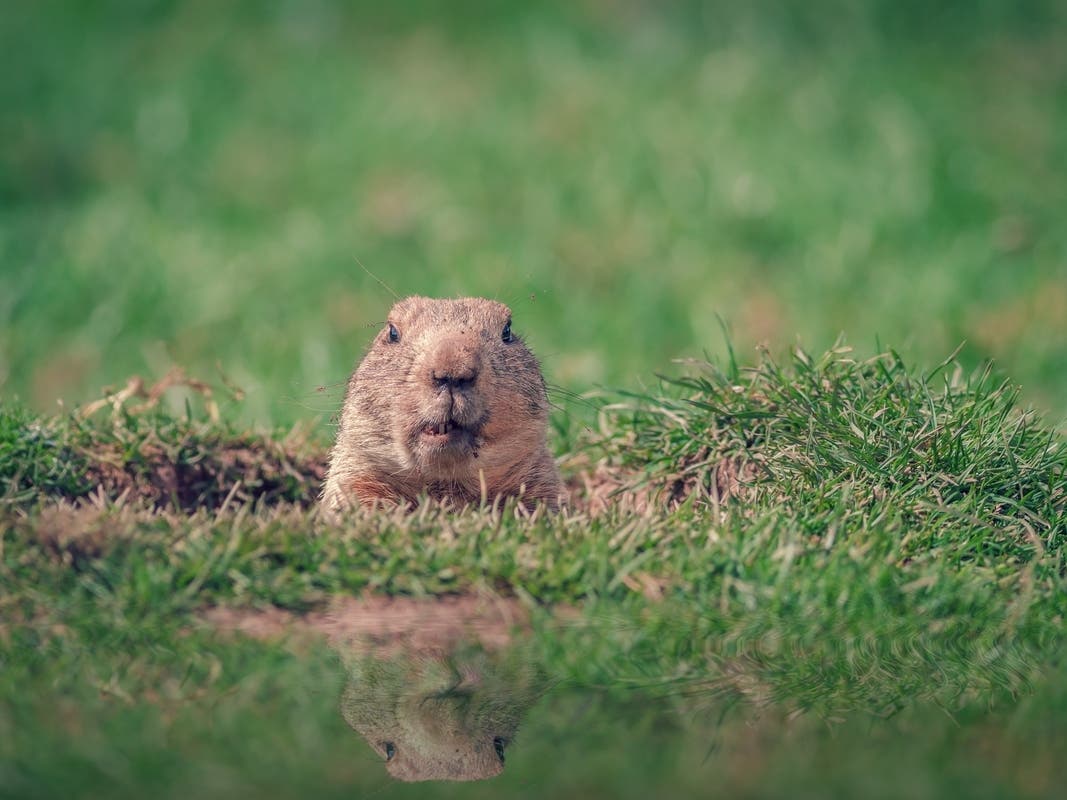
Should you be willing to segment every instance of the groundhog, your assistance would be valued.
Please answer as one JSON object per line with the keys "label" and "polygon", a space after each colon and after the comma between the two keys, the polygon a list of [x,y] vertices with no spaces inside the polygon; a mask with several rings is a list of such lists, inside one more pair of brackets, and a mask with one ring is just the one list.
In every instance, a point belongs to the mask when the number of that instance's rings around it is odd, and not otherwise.
{"label": "groundhog", "polygon": [[558,505],[561,488],[557,467],[545,444],[549,403],[538,361],[512,328],[510,309],[501,303],[482,298],[436,299],[414,296],[397,301],[388,316],[388,320],[349,379],[320,502],[332,514],[357,505],[379,502],[412,505],[421,494],[460,505],[517,496],[527,508],[539,502],[554,510]]}

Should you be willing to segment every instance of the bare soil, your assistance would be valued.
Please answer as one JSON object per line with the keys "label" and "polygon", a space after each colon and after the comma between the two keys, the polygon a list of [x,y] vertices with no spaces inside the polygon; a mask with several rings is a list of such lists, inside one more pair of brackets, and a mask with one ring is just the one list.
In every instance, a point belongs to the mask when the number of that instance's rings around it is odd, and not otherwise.
{"label": "bare soil", "polygon": [[529,628],[529,614],[519,601],[512,598],[465,595],[421,599],[397,597],[391,598],[373,596],[337,598],[327,610],[300,615],[277,608],[247,609],[216,607],[206,610],[202,616],[206,623],[220,630],[262,639],[276,639],[310,632],[323,637],[334,647],[372,646],[376,648],[402,647],[418,651],[447,648],[461,641],[475,641],[490,650],[505,646],[516,632]]}

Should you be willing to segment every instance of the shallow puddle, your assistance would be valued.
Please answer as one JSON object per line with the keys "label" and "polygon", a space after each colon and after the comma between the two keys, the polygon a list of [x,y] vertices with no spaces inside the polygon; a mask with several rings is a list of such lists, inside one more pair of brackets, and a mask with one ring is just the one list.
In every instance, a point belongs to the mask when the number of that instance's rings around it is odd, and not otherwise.
{"label": "shallow puddle", "polygon": [[[0,797],[214,798],[489,797],[495,798],[800,797],[1059,797],[1067,779],[1067,676],[1061,652],[1025,653],[994,637],[992,647],[931,636],[900,640],[792,635],[782,618],[762,636],[698,635],[699,622],[664,600],[654,606],[596,602],[557,613],[490,596],[430,600],[350,599],[313,614],[215,609],[194,620],[163,621],[148,615],[110,650],[106,622],[75,636],[61,626],[14,628],[8,658],[0,667]],[[91,604],[67,612],[99,621],[107,607]]]}
{"label": "shallow puddle", "polygon": [[[914,703],[907,700],[907,686],[879,709],[844,686],[835,690],[799,676],[792,684],[759,655],[722,662],[717,680],[636,675],[620,660],[617,679],[593,686],[552,672],[542,639],[530,632],[528,615],[520,604],[495,598],[465,598],[430,602],[378,599],[345,601],[324,612],[299,618],[279,611],[250,613],[216,610],[206,616],[213,626],[275,641],[309,636],[329,645],[340,686],[329,702],[351,734],[347,777],[335,776],[377,796],[456,796],[458,782],[473,782],[461,796],[516,796],[644,797],[661,791],[676,796],[821,796],[952,797],[1053,796],[1063,774],[1064,729],[1036,741],[1024,731],[1057,725],[1067,704],[1056,683],[1032,686],[1021,700],[991,700],[993,694],[963,690],[953,708],[915,693]],[[828,695],[817,709],[811,701],[821,692]],[[322,762],[335,767],[336,752]],[[563,627],[580,624],[564,616]]]}

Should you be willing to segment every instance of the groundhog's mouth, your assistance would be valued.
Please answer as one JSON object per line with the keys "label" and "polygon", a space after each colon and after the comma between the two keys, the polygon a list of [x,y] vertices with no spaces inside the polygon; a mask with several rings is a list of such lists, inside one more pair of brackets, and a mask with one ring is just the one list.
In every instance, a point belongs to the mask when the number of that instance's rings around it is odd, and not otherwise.
{"label": "groundhog's mouth", "polygon": [[419,432],[419,440],[422,445],[433,447],[442,447],[467,443],[473,436],[472,432],[465,427],[451,421],[433,423],[423,426]]}

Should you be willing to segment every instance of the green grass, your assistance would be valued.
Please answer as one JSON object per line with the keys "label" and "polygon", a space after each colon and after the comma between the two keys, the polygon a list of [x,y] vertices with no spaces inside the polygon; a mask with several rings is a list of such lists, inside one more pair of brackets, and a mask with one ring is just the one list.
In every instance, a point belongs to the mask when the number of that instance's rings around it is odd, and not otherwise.
{"label": "green grass", "polygon": [[[769,796],[1056,797],[1067,780],[1067,550],[1067,371],[1067,226],[1067,17],[1061,2],[751,2],[339,3],[48,0],[5,10],[0,32],[0,638],[0,796],[561,796]],[[516,325],[543,361],[554,401],[552,445],[578,495],[568,512],[529,519],[514,507],[357,514],[335,527],[312,508],[344,380],[393,299],[401,293],[492,295],[513,304]],[[391,785],[379,760],[340,720],[341,663],[322,642],[297,636],[265,642],[222,634],[201,621],[207,607],[315,612],[337,595],[424,597],[477,593],[513,597],[531,612],[531,629],[517,646],[556,686],[525,720],[503,776],[476,787]],[[586,484],[614,492],[604,513],[591,514]]]}

